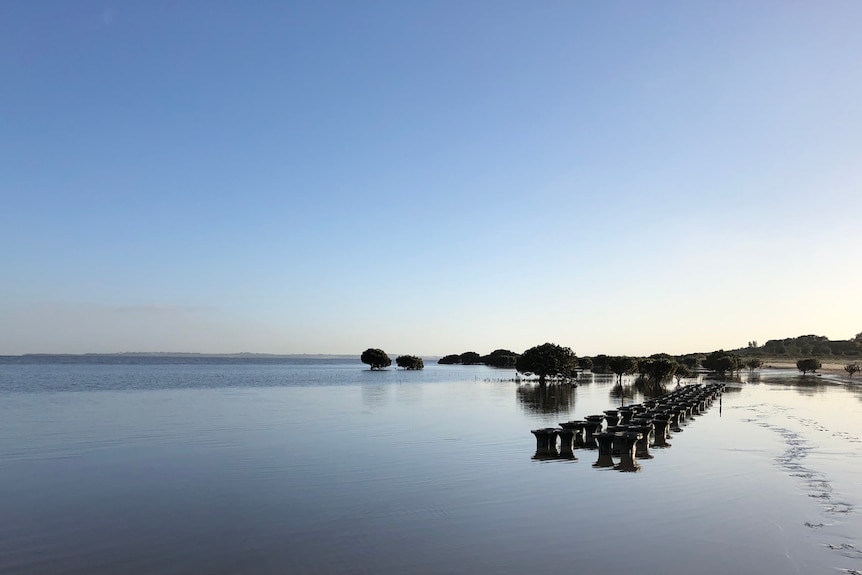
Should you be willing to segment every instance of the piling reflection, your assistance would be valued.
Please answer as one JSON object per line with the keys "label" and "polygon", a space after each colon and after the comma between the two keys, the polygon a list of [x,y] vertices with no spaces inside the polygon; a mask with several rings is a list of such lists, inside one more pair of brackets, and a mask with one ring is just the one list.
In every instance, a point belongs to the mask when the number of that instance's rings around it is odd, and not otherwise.
{"label": "piling reflection", "polygon": [[579,449],[597,449],[597,460],[591,465],[596,468],[611,468],[623,472],[637,472],[643,469],[637,460],[648,460],[654,457],[650,452],[650,448],[662,449],[670,447],[671,432],[679,433],[698,416],[702,414],[718,399],[719,405],[725,383],[698,384],[683,387],[637,404],[606,410],[603,414],[587,415],[584,419],[560,422],[560,428],[546,428],[531,430],[537,442],[534,460],[575,459],[575,451]]}

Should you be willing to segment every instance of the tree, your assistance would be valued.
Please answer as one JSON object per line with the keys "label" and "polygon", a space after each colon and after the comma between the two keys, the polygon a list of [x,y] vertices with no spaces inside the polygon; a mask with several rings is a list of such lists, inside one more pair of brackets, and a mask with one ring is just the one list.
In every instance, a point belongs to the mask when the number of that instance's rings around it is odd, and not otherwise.
{"label": "tree", "polygon": [[651,358],[647,367],[647,373],[651,379],[657,383],[673,375],[677,367],[676,363],[672,360],[666,357],[657,357]]}
{"label": "tree", "polygon": [[396,358],[396,365],[399,367],[410,370],[419,370],[424,369],[424,364],[423,359],[417,356],[411,355],[401,355]]}
{"label": "tree", "polygon": [[701,362],[704,368],[717,373],[720,377],[724,377],[729,370],[731,372],[738,368],[738,359],[735,355],[723,350],[719,350],[711,353],[705,358]]}
{"label": "tree", "polygon": [[362,353],[361,358],[362,362],[369,365],[372,370],[385,368],[391,365],[391,359],[383,350],[375,348],[369,348]]}
{"label": "tree", "polygon": [[844,366],[844,370],[848,373],[851,378],[856,373],[862,371],[862,366],[857,363],[852,363]]}
{"label": "tree", "polygon": [[438,360],[438,364],[448,365],[460,363],[460,356],[457,354],[451,354],[443,357]]}
{"label": "tree", "polygon": [[637,361],[633,358],[624,356],[615,357],[609,358],[607,365],[612,372],[617,375],[619,384],[621,384],[622,379],[622,375],[634,373],[638,366]]}
{"label": "tree", "polygon": [[593,366],[593,362],[591,358],[587,357],[582,357],[577,360],[579,370],[586,371],[591,370]]}
{"label": "tree", "polygon": [[744,363],[749,369],[752,373],[755,369],[759,369],[762,365],[762,360],[759,358],[750,358]]}
{"label": "tree", "polygon": [[592,372],[600,374],[607,373],[609,369],[609,365],[608,363],[610,359],[607,355],[603,354],[599,354],[592,358],[593,363]]}
{"label": "tree", "polygon": [[745,366],[745,362],[741,356],[733,353],[732,357],[734,365],[732,371],[736,371],[738,376],[740,372],[741,374],[741,369]]}
{"label": "tree", "polygon": [[518,357],[518,354],[509,350],[503,349],[497,349],[487,355],[480,358],[481,363],[492,367],[503,368],[514,368]]}
{"label": "tree", "polygon": [[684,364],[677,364],[676,370],[674,374],[678,385],[680,385],[682,379],[691,376],[691,372],[688,367]]}
{"label": "tree", "polygon": [[820,369],[822,364],[819,359],[815,358],[809,358],[805,359],[801,359],[796,362],[797,367],[804,375],[810,370],[813,374],[818,369]]}
{"label": "tree", "polygon": [[464,365],[472,365],[480,363],[481,357],[478,353],[471,351],[460,354],[460,363]]}
{"label": "tree", "polygon": [[689,370],[693,370],[697,368],[701,360],[697,355],[693,355],[682,356],[681,360],[682,364],[686,366]]}
{"label": "tree", "polygon": [[516,363],[517,372],[528,374],[532,373],[539,376],[539,385],[545,385],[548,376],[564,378],[570,378],[576,375],[577,363],[577,355],[569,348],[550,343],[546,343],[526,350],[518,359]]}
{"label": "tree", "polygon": [[646,378],[649,372],[650,366],[652,359],[648,358],[636,358],[636,369],[640,379],[642,380]]}

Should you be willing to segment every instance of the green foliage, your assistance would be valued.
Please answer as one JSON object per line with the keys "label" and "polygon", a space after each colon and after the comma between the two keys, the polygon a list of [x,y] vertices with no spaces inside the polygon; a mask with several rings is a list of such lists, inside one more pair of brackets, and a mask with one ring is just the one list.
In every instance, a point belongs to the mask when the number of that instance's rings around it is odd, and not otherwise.
{"label": "green foliage", "polygon": [[424,364],[423,359],[417,356],[411,355],[401,355],[396,358],[396,365],[399,367],[410,370],[419,370],[424,369]]}
{"label": "green foliage", "polygon": [[648,375],[651,359],[649,358],[637,358],[636,361],[636,369],[640,379],[645,379]]}
{"label": "green foliage", "polygon": [[592,360],[593,361],[592,372],[600,374],[607,373],[610,371],[609,362],[611,358],[604,354],[600,354],[593,357]]}
{"label": "green foliage", "polygon": [[759,358],[750,358],[745,361],[745,366],[748,367],[749,371],[753,371],[762,367],[762,360]]}
{"label": "green foliage", "polygon": [[480,362],[488,366],[500,368],[514,368],[518,357],[518,354],[509,350],[503,349],[497,349],[487,355],[480,358]]}
{"label": "green foliage", "polygon": [[622,376],[626,374],[630,374],[634,373],[638,366],[638,362],[633,358],[626,356],[609,357],[607,364],[609,368],[618,378],[618,383],[622,383]]}
{"label": "green foliage", "polygon": [[809,358],[805,359],[801,359],[796,362],[797,368],[805,375],[808,371],[816,372],[816,370],[821,368],[821,363],[819,359],[815,358]]}
{"label": "green foliage", "polygon": [[577,367],[577,355],[569,348],[550,343],[546,343],[526,350],[516,361],[516,371],[527,374],[535,374],[539,376],[539,383],[543,385],[548,377],[568,379],[575,376]]}
{"label": "green foliage", "polygon": [[857,363],[852,363],[844,366],[844,370],[848,373],[851,378],[856,373],[862,371],[862,366]]}
{"label": "green foliage", "polygon": [[460,356],[457,354],[451,354],[440,358],[438,361],[438,364],[448,365],[460,363]]}
{"label": "green foliage", "polygon": [[729,352],[723,350],[719,350],[711,353],[704,358],[701,363],[704,368],[714,372],[721,377],[725,376],[727,372],[732,372],[737,369],[741,364],[741,358]]}
{"label": "green foliage", "polygon": [[578,358],[578,369],[585,371],[590,371],[593,366],[593,362],[591,358],[587,357]]}
{"label": "green foliage", "polygon": [[647,367],[647,373],[654,382],[659,383],[665,379],[673,375],[676,370],[677,364],[673,360],[668,357],[653,357],[649,359]]}
{"label": "green foliage", "polygon": [[763,347],[752,351],[772,356],[840,356],[859,357],[862,353],[862,339],[859,333],[853,340],[830,340],[824,336],[806,335],[778,340],[768,340]]}
{"label": "green foliage", "polygon": [[362,353],[361,358],[362,362],[369,365],[372,370],[377,369],[382,369],[391,365],[391,360],[387,354],[383,350],[375,348],[369,348]]}
{"label": "green foliage", "polygon": [[444,356],[438,360],[438,364],[454,364],[473,365],[484,364],[492,367],[503,368],[514,368],[519,354],[512,351],[504,349],[497,349],[484,356],[472,351],[465,352],[461,354],[452,354]]}
{"label": "green foliage", "polygon": [[444,356],[438,360],[438,364],[454,364],[473,365],[484,364],[492,367],[503,368],[514,368],[519,354],[512,351],[504,349],[498,349],[485,356],[480,356],[478,353],[470,351],[459,354],[452,354]]}
{"label": "green foliage", "polygon": [[679,362],[684,365],[690,370],[696,369],[701,363],[702,357],[697,355],[687,355],[679,358]]}

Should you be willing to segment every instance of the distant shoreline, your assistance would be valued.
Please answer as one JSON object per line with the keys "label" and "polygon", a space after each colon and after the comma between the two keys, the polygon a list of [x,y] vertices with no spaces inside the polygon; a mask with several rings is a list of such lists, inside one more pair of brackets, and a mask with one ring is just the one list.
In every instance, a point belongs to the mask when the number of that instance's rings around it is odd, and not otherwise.
{"label": "distant shoreline", "polygon": [[[0,357],[13,358],[37,358],[41,359],[62,358],[92,358],[99,357],[122,358],[174,358],[181,359],[185,358],[220,359],[298,359],[360,360],[360,354],[275,354],[246,352],[234,353],[208,353],[186,352],[121,352],[107,353],[90,352],[86,353],[37,353],[15,354],[0,354]],[[420,356],[427,361],[437,360],[441,356],[433,355]]]}
{"label": "distant shoreline", "polygon": [[[840,377],[850,382],[856,382],[862,380],[862,377],[858,376],[851,378],[843,368],[849,363],[856,363],[859,361],[854,359],[836,360],[834,358],[827,360],[821,358],[822,366],[814,375],[821,374],[826,374]],[[799,371],[796,365],[796,360],[788,359],[764,359],[764,364],[762,369],[789,370]]]}
{"label": "distant shoreline", "polygon": [[275,354],[243,352],[239,353],[207,353],[185,352],[127,352],[105,353],[89,352],[91,353],[34,353],[5,355],[4,357],[37,358],[90,357],[127,357],[192,358],[263,358],[286,359],[359,359],[360,355],[338,354]]}

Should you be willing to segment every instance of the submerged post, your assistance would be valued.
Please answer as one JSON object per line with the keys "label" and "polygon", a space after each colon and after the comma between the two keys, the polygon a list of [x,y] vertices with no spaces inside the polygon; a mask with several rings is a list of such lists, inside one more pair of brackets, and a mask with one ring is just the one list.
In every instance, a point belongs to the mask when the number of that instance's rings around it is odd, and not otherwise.
{"label": "submerged post", "polygon": [[557,434],[560,438],[560,446],[559,455],[561,458],[574,460],[576,458],[573,452],[573,441],[577,431],[573,429],[563,429],[557,430]]}
{"label": "submerged post", "polygon": [[556,447],[556,439],[558,432],[557,428],[544,428],[530,431],[536,438],[537,444],[535,456],[537,458],[542,458],[555,457],[558,455]]}
{"label": "submerged post", "polygon": [[617,433],[618,438],[617,441],[620,446],[620,455],[621,459],[619,464],[614,468],[620,471],[633,472],[641,471],[641,467],[636,461],[636,444],[643,438],[643,434],[635,431],[628,431],[626,432]]}

